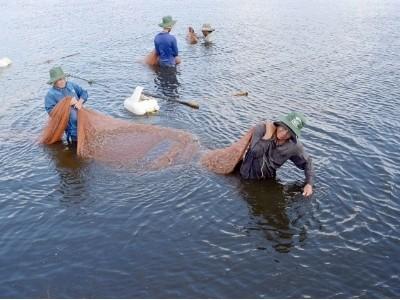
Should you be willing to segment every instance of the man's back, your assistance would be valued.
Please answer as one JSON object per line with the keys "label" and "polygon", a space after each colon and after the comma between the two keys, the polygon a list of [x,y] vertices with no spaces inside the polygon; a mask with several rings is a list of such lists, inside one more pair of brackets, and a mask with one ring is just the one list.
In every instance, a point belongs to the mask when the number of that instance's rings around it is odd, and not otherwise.
{"label": "man's back", "polygon": [[168,33],[169,32],[162,32],[158,34],[157,34],[154,40],[154,41],[156,52],[159,57],[160,66],[161,65],[166,65],[175,66],[176,62],[175,61],[175,57],[178,56],[178,51],[176,38]]}

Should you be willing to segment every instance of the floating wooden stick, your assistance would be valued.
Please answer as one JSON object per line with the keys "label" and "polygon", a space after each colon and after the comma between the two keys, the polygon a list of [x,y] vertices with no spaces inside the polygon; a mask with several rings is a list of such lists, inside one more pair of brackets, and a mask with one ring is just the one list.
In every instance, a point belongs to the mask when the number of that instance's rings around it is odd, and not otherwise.
{"label": "floating wooden stick", "polygon": [[59,60],[71,57],[76,56],[80,54],[80,52],[76,52],[78,53],[74,53],[66,56],[61,57],[57,59],[51,59],[47,60],[40,64],[46,64],[46,63],[48,64],[54,61],[55,60]]}
{"label": "floating wooden stick", "polygon": [[241,91],[234,93],[233,96],[248,96],[248,92],[246,91]]}
{"label": "floating wooden stick", "polygon": [[177,99],[167,97],[158,95],[152,94],[148,92],[143,92],[143,94],[151,97],[156,98],[162,99],[167,101],[176,102],[190,107],[195,109],[199,109],[199,104],[194,101],[185,101]]}

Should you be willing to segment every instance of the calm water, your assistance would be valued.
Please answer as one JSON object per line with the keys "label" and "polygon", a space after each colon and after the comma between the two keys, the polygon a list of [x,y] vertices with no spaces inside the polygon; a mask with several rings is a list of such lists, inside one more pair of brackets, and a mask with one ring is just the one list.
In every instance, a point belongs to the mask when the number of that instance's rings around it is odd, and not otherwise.
{"label": "calm water", "polygon": [[[301,297],[400,297],[399,167],[400,31],[400,1],[385,1],[226,1],[114,1],[0,1],[0,57],[8,56],[15,62],[10,68],[0,70],[0,297],[102,297],[226,297],[230,298]],[[280,170],[276,181],[245,183],[236,176],[219,176],[206,171],[195,161],[189,165],[143,174],[113,168],[89,161],[81,161],[62,145],[41,148],[35,141],[46,119],[42,100],[47,91],[48,69],[61,64],[65,71],[109,85],[111,89],[77,81],[91,93],[87,106],[118,118],[186,130],[196,135],[203,149],[227,146],[256,122],[274,118],[291,110],[302,110],[310,121],[303,135],[303,142],[314,160],[316,169],[315,194],[308,200],[301,196],[303,174],[290,163]],[[170,14],[179,21],[172,32],[177,36],[183,62],[175,78],[164,78],[139,62],[152,48],[152,40],[162,16]],[[161,111],[154,117],[135,117],[123,108],[123,100],[132,93],[135,85],[143,85],[148,91],[177,95],[184,100],[195,100],[202,106],[198,111],[170,102],[160,101]],[[205,21],[216,27],[216,42],[213,46],[189,45],[184,40],[187,26],[192,25],[198,32]],[[237,90],[249,90],[249,97],[232,97]],[[59,59],[77,52],[76,56]]]}

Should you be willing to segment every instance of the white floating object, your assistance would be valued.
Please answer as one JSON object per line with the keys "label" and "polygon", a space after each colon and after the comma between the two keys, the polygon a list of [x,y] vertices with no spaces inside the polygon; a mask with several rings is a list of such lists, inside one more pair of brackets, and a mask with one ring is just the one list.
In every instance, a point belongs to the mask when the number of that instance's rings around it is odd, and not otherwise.
{"label": "white floating object", "polygon": [[12,62],[9,58],[5,57],[3,58],[1,58],[0,61],[0,68],[4,68],[12,64]]}
{"label": "white floating object", "polygon": [[160,108],[156,99],[153,98],[142,94],[144,88],[138,85],[135,89],[133,94],[129,98],[125,99],[124,103],[124,107],[131,112],[137,115],[143,115],[147,113],[157,112]]}

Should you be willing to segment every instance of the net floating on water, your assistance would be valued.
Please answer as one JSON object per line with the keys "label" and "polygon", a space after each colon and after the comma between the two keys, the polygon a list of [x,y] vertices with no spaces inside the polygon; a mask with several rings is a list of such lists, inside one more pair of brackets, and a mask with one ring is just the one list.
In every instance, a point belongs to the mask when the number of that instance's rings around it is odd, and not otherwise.
{"label": "net floating on water", "polygon": [[[77,153],[81,158],[93,159],[118,166],[138,169],[143,170],[154,170],[163,168],[174,165],[186,163],[190,161],[198,151],[198,143],[196,138],[191,134],[182,130],[175,129],[143,124],[136,124],[126,121],[110,117],[93,110],[83,108],[78,111],[78,138]],[[56,105],[52,112],[48,123],[44,130],[40,141],[44,144],[50,144],[60,141],[65,130],[69,119],[71,97],[66,97]]]}
{"label": "net floating on water", "polygon": [[236,142],[229,146],[225,148],[208,151],[201,159],[202,165],[214,172],[218,174],[229,174],[233,172],[236,167],[242,159],[251,141],[252,134],[255,128],[253,128],[250,130]]}

